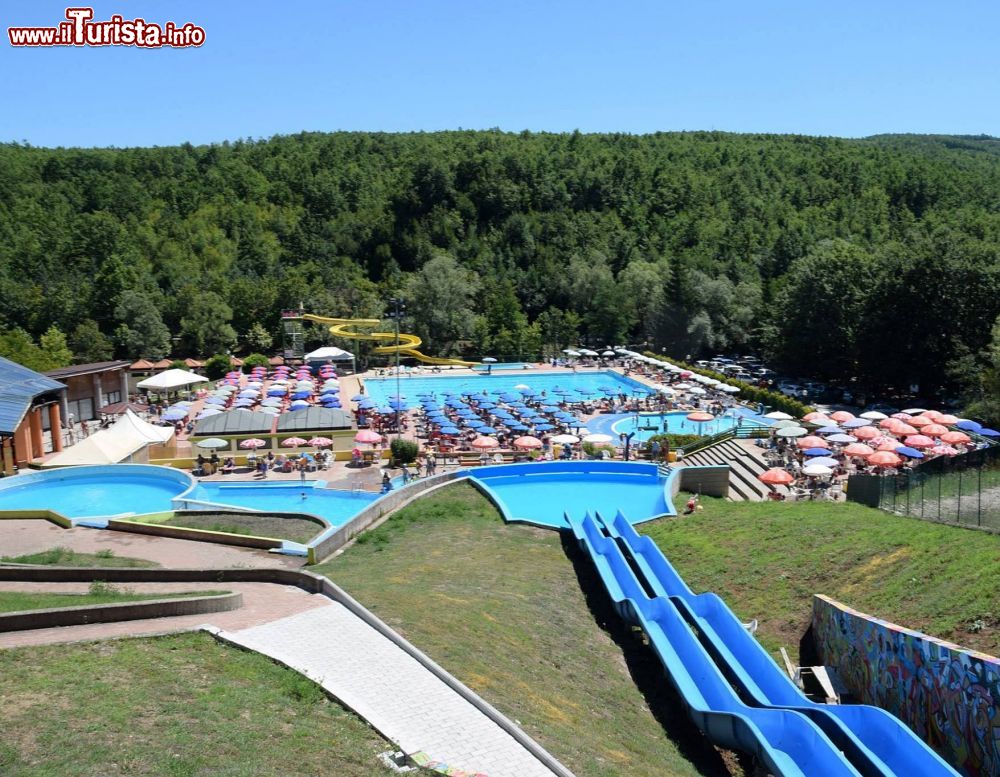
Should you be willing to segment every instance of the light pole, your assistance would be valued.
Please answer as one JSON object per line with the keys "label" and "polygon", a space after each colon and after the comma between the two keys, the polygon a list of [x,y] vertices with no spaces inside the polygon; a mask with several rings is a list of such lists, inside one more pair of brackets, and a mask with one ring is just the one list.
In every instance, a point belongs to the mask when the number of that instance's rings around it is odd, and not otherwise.
{"label": "light pole", "polygon": [[395,326],[396,364],[396,385],[397,391],[395,405],[395,415],[397,439],[401,438],[400,409],[400,352],[399,348],[400,344],[400,318],[405,307],[404,299],[398,298],[392,298],[389,302],[393,307],[392,316],[394,320]]}

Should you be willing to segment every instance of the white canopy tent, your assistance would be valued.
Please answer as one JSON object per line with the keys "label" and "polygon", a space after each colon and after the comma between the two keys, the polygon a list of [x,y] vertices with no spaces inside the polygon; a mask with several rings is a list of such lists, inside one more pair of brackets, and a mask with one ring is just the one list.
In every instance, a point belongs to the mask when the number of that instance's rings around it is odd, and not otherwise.
{"label": "white canopy tent", "polygon": [[44,462],[44,467],[57,467],[77,465],[111,464],[125,461],[150,444],[163,444],[174,436],[174,427],[158,427],[143,420],[129,409],[108,429],[102,430]]}
{"label": "white canopy tent", "polygon": [[355,358],[353,354],[340,348],[331,346],[327,346],[318,349],[307,354],[303,357],[305,362],[332,361],[349,361]]}
{"label": "white canopy tent", "polygon": [[137,388],[155,391],[173,391],[196,383],[209,382],[207,378],[188,371],[174,368],[165,371],[137,383]]}

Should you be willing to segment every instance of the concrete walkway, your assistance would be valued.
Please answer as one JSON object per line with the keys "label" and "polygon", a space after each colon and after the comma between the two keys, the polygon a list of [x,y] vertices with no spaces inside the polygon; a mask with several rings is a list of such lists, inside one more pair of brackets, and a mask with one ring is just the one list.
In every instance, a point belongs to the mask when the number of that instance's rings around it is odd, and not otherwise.
{"label": "concrete walkway", "polygon": [[335,603],[258,626],[220,634],[224,639],[269,656],[313,679],[409,754],[424,752],[432,759],[472,774],[481,773],[494,777],[552,777],[553,773],[500,727],[396,645],[339,604]]}

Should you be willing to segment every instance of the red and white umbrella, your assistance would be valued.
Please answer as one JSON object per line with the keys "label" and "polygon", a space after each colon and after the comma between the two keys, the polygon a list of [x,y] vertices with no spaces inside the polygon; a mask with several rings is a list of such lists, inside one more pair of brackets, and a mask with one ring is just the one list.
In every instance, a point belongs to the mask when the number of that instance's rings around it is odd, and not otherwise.
{"label": "red and white umbrella", "polygon": [[898,467],[902,460],[899,456],[894,453],[887,451],[878,451],[868,458],[868,463],[880,467]]}
{"label": "red and white umbrella", "polygon": [[268,444],[265,440],[257,438],[244,439],[239,443],[239,447],[243,449],[255,449],[264,447]]}
{"label": "red and white umbrella", "polygon": [[700,423],[710,421],[715,417],[708,413],[702,412],[692,412],[686,416],[687,420]]}
{"label": "red and white umbrella", "polygon": [[496,439],[489,437],[479,437],[471,442],[472,447],[483,450],[485,450],[499,447],[499,443]]}
{"label": "red and white umbrella", "polygon": [[904,441],[905,445],[914,448],[928,448],[932,447],[936,444],[933,439],[924,435],[918,434],[907,436]]}
{"label": "red and white umbrella", "polygon": [[314,437],[309,439],[307,445],[315,447],[325,447],[332,446],[333,440],[329,438],[323,437]]}
{"label": "red and white umbrella", "polygon": [[800,448],[804,449],[809,448],[829,448],[830,446],[827,441],[817,436],[807,435],[796,440],[796,445]]}
{"label": "red and white umbrella", "polygon": [[919,433],[915,427],[905,423],[899,423],[890,429],[892,433],[897,436],[901,436],[918,435]]}
{"label": "red and white umbrella", "polygon": [[785,470],[780,468],[771,468],[757,477],[762,482],[773,485],[787,485],[794,482],[794,476]]}
{"label": "red and white umbrella", "polygon": [[920,415],[912,418],[907,422],[912,426],[917,427],[921,427],[935,423],[933,419],[928,417],[925,415]]}
{"label": "red and white umbrella", "polygon": [[948,432],[949,431],[947,427],[938,423],[932,423],[924,426],[921,431],[925,435],[937,437]]}
{"label": "red and white umbrella", "polygon": [[513,446],[517,448],[530,449],[536,449],[541,448],[543,444],[541,440],[532,436],[522,436],[514,440]]}
{"label": "red and white umbrella", "polygon": [[958,423],[960,419],[954,415],[948,414],[941,414],[937,419],[937,423],[944,425],[953,425]]}
{"label": "red and white umbrella", "polygon": [[886,451],[893,452],[900,447],[903,447],[903,443],[896,440],[887,438],[878,443],[876,450],[879,451]]}
{"label": "red and white umbrella", "polygon": [[852,420],[856,417],[851,412],[841,410],[830,414],[830,418],[835,421],[839,423],[844,423]]}
{"label": "red and white umbrella", "polygon": [[970,443],[971,439],[967,434],[957,431],[951,431],[939,436],[941,441],[950,445]]}
{"label": "red and white umbrella", "polygon": [[859,439],[864,440],[872,440],[879,436],[880,436],[879,430],[872,426],[864,426],[853,430],[852,434]]}
{"label": "red and white umbrella", "polygon": [[867,445],[859,442],[855,442],[846,446],[843,451],[848,456],[865,458],[875,453],[874,449]]}
{"label": "red and white umbrella", "polygon": [[381,442],[382,436],[372,430],[362,429],[354,437],[355,442],[375,444]]}
{"label": "red and white umbrella", "polygon": [[299,437],[291,437],[282,441],[281,444],[284,447],[299,447],[307,444],[307,440],[303,438]]}
{"label": "red and white umbrella", "polygon": [[957,449],[948,445],[938,445],[930,449],[930,452],[937,455],[954,456],[960,453]]}

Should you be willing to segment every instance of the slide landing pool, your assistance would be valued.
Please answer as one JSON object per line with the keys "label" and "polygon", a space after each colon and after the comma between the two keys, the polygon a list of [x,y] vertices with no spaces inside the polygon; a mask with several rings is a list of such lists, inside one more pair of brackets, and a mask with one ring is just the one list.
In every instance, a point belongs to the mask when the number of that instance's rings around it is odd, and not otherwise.
{"label": "slide landing pool", "polygon": [[635,462],[593,461],[555,461],[479,467],[469,471],[468,478],[493,501],[507,521],[526,522],[550,528],[568,528],[566,515],[582,517],[588,512],[598,509],[614,514],[625,509],[635,522],[676,514],[669,495],[669,476],[662,476],[655,464]]}

